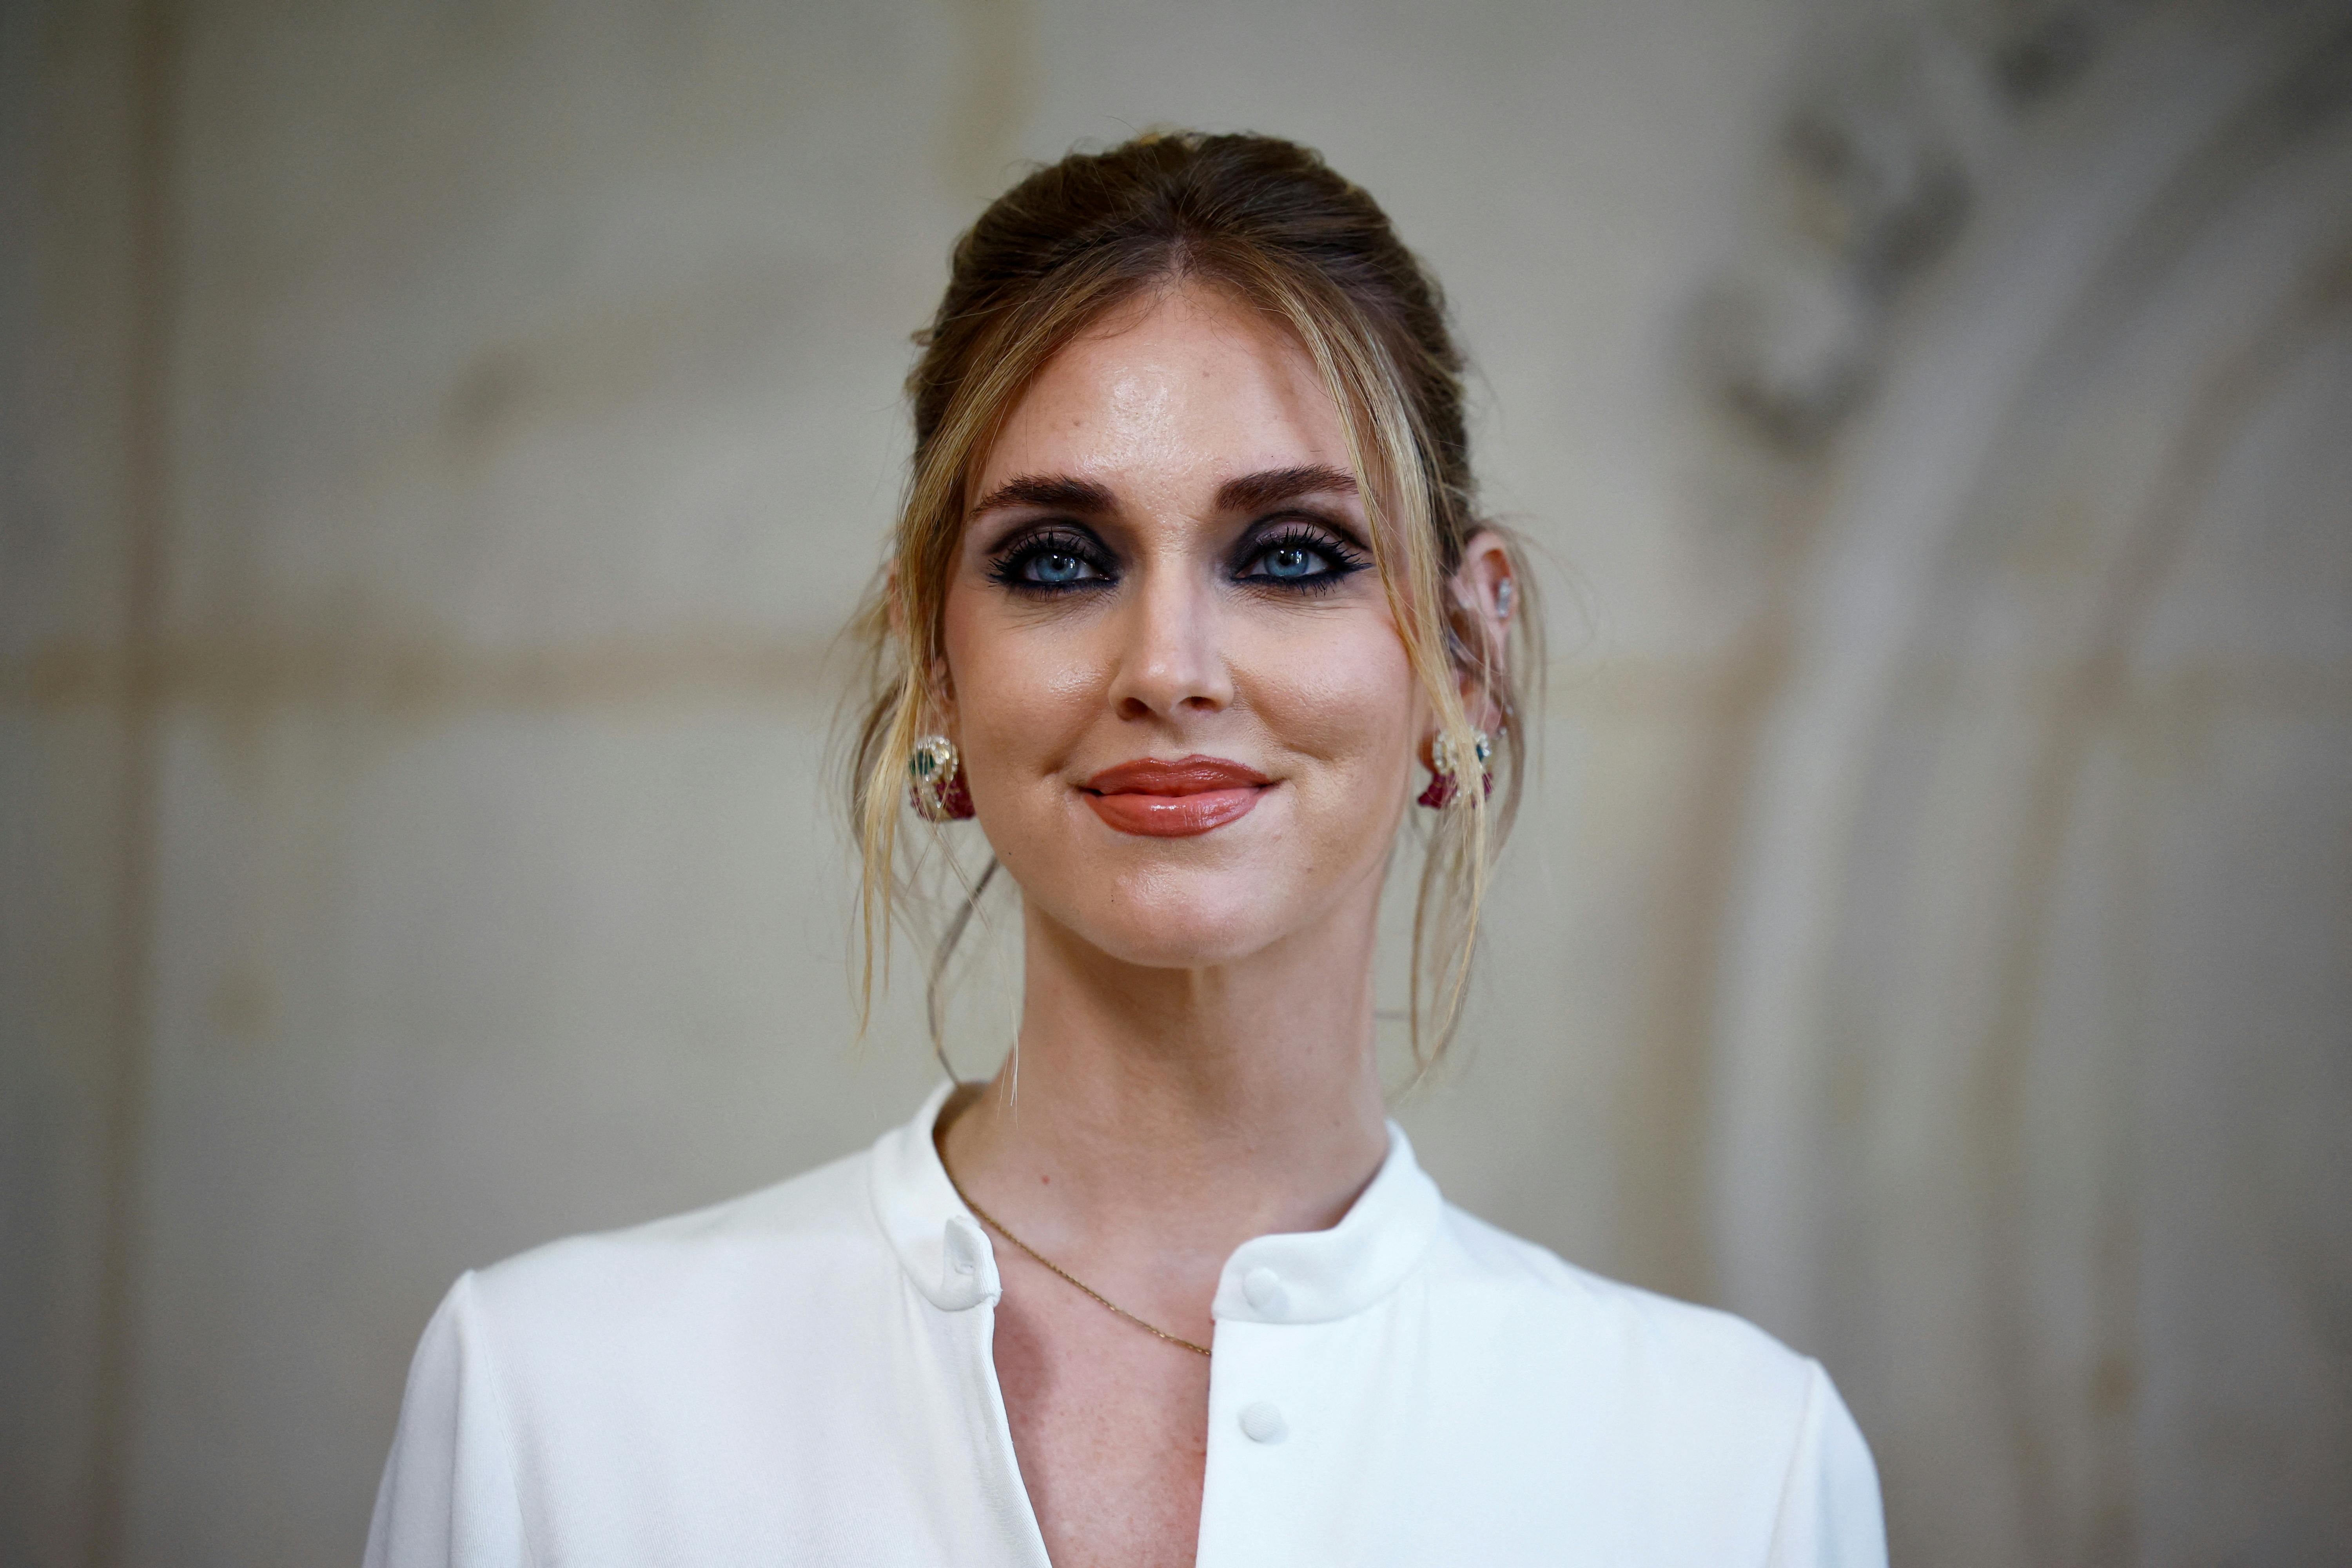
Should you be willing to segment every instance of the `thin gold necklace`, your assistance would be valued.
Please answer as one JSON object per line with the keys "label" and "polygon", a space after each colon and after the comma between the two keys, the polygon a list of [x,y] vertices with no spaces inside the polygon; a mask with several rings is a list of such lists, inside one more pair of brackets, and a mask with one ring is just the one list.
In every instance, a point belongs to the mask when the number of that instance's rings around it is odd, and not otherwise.
{"label": "thin gold necklace", "polygon": [[1171,1334],[1126,1310],[1034,1249],[970,1197],[947,1164],[943,1149],[940,1154],[941,1168],[958,1198],[980,1219],[1025,1255],[1120,1318],[1142,1329],[1160,1340],[1207,1358],[1213,1355],[1211,1348]]}

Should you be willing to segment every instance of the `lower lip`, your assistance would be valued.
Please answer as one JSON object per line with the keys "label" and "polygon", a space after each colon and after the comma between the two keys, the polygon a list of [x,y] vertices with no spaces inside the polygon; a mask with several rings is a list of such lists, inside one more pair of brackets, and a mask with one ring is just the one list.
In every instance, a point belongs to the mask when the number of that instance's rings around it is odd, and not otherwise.
{"label": "lower lip", "polygon": [[1246,786],[1181,795],[1125,794],[1106,795],[1086,794],[1086,801],[1106,824],[1118,831],[1142,836],[1173,837],[1201,835],[1241,818],[1255,806],[1264,786]]}

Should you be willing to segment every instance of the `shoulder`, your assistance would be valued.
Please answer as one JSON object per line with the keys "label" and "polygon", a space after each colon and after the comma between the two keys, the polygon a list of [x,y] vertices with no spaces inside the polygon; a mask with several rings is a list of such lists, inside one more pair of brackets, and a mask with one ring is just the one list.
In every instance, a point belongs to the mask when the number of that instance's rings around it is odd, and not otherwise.
{"label": "shoulder", "polygon": [[801,1540],[833,1496],[813,1497],[809,1477],[837,1479],[845,1465],[870,1459],[893,1423],[929,1409],[928,1393],[905,1378],[910,1312],[891,1310],[915,1293],[876,1213],[872,1150],[740,1198],[651,1224],[558,1241],[460,1277],[425,1330],[414,1361],[372,1531],[371,1565],[554,1562],[719,1562],[749,1519],[765,1519],[778,1541]]}
{"label": "shoulder", "polygon": [[473,1307],[486,1330],[500,1339],[578,1349],[583,1340],[640,1337],[649,1331],[769,1312],[895,1266],[872,1215],[868,1150],[759,1191],[698,1210],[626,1228],[565,1238],[520,1254],[468,1276]]}
{"label": "shoulder", "polygon": [[[1885,1550],[1876,1475],[1866,1446],[1823,1368],[1743,1319],[1603,1278],[1448,1205],[1429,1269],[1435,1312],[1451,1320],[1465,1358],[1483,1363],[1514,1413],[1514,1430],[1549,1433],[1556,1455],[1580,1456],[1571,1467],[1602,1479],[1614,1506],[1640,1516],[1643,1539],[1689,1542],[1691,1552],[1667,1557],[1884,1568]],[[1736,1552],[1697,1545],[1700,1522],[1748,1520],[1753,1539]]]}
{"label": "shoulder", "polygon": [[1766,1442],[1794,1434],[1827,1384],[1819,1365],[1733,1313],[1679,1300],[1595,1274],[1449,1205],[1444,1212],[1433,1273],[1435,1289],[1480,1302],[1480,1310],[1530,1372],[1554,1368],[1587,1389],[1609,1388],[1645,1422],[1671,1426],[1691,1422],[1726,1435],[1738,1430]]}

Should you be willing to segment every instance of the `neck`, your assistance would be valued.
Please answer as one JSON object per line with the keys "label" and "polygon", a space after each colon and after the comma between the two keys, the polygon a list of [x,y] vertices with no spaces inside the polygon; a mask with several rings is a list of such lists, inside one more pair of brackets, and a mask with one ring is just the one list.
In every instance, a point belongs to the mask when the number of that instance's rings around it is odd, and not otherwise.
{"label": "neck", "polygon": [[1388,1143],[1374,1047],[1370,970],[1375,908],[1368,903],[1239,963],[1193,969],[1147,968],[1117,961],[1032,910],[1024,912],[1026,990],[1017,1051],[950,1129],[942,1145],[959,1178],[985,1204],[993,1194],[1009,1208],[1006,1223],[1036,1230],[1034,1244],[1091,1254],[1171,1248],[1215,1263],[1251,1236],[1327,1227],[1337,1221],[1379,1167]]}

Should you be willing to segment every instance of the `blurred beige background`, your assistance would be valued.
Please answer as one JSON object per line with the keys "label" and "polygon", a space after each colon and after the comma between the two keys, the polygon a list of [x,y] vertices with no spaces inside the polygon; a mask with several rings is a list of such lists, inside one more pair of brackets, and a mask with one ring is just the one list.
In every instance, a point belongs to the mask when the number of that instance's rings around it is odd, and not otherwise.
{"label": "blurred beige background", "polygon": [[[930,1081],[912,965],[862,1048],[843,975],[850,875],[819,765],[838,678],[825,649],[875,562],[908,443],[896,391],[955,233],[1027,161],[1167,121],[1297,136],[1375,192],[1449,286],[1473,355],[1489,498],[1559,563],[1544,773],[1500,879],[1464,1064],[1400,1111],[1451,1197],[1594,1268],[1744,1311],[1830,1366],[1878,1452],[1900,1563],[2319,1563],[2352,1540],[2352,8],[2343,4],[1602,0],[1150,5],[1021,0],[375,5],[15,0],[0,19],[0,1563],[294,1565],[355,1560],[415,1334],[455,1273],[565,1232],[627,1224],[761,1185],[867,1142]],[[981,982],[956,1013],[967,1073],[1000,1050],[1004,997]]]}

